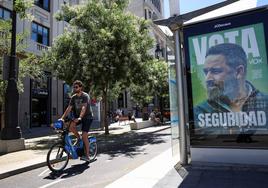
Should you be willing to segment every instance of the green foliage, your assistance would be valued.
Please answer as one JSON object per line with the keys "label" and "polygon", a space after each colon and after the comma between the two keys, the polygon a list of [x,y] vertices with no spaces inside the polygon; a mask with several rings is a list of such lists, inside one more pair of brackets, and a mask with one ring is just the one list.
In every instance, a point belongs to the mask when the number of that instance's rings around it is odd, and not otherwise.
{"label": "green foliage", "polygon": [[[153,41],[148,32],[149,22],[139,18],[125,11],[128,1],[124,0],[88,0],[85,4],[74,6],[63,5],[61,12],[56,15],[57,20],[66,20],[70,25],[63,35],[56,39],[51,49],[44,58],[44,60],[54,73],[61,79],[70,84],[77,79],[82,80],[85,85],[86,90],[90,89],[92,94],[96,97],[102,99],[103,105],[102,119],[105,119],[107,112],[107,107],[108,101],[116,98],[122,89],[129,87],[132,82],[143,84],[142,80],[148,72],[146,64],[154,58],[147,53],[152,47]],[[107,121],[105,124],[105,134],[108,129]]]}
{"label": "green foliage", "polygon": [[80,59],[81,55],[80,51],[81,46],[79,46],[79,41],[77,33],[73,32],[66,32],[65,34],[60,36],[55,42],[53,47],[45,54],[44,53],[43,59],[42,61],[46,63],[47,67],[50,68],[51,72],[58,76],[60,79],[65,80],[67,84],[71,85],[73,81],[77,79],[82,79],[80,78],[82,71],[83,61]]}
{"label": "green foliage", "polygon": [[87,4],[83,5],[73,6],[64,5],[61,12],[56,15],[57,19],[62,20],[66,20],[70,23],[70,27],[64,34],[57,38],[53,46],[46,57],[49,66],[58,77],[69,83],[76,79],[83,80],[87,87],[91,89],[98,96],[102,96],[105,92],[109,93],[110,100],[116,97],[120,90],[129,86],[133,82],[144,79],[144,71],[146,74],[146,63],[153,58],[147,53],[152,46],[153,41],[148,34],[149,23],[145,19],[140,19],[131,14],[125,12],[124,9],[128,1],[120,0],[108,1],[90,0]]}
{"label": "green foliage", "polygon": [[0,45],[0,54],[7,54],[9,52],[10,46],[10,42],[11,36],[10,32],[11,28],[11,22],[9,21],[7,21],[0,19],[0,38],[1,36]]}
{"label": "green foliage", "polygon": [[162,61],[152,60],[154,61],[151,61],[146,64],[147,68],[146,70],[148,71],[146,75],[145,82],[144,84],[139,84],[139,82],[135,83],[132,83],[130,90],[132,95],[132,99],[138,104],[141,106],[145,106],[143,105],[151,102],[154,96],[162,97],[166,97],[168,94],[168,66],[166,62]]}
{"label": "green foliage", "polygon": [[31,18],[31,16],[28,12],[27,14],[27,9],[33,6],[34,0],[16,0],[15,3],[15,8],[14,10],[18,13],[19,13],[20,18],[24,18],[23,19],[27,18]]}
{"label": "green foliage", "polygon": [[[0,53],[1,57],[3,54],[8,54],[10,53],[11,45],[11,22],[10,20],[6,21],[7,20],[1,20],[0,18],[0,39],[1,37],[0,44]],[[30,33],[26,32],[24,33],[20,33],[16,35],[16,41],[17,47],[16,45],[16,50],[18,53],[22,53],[26,47],[27,47],[25,42],[24,41],[29,34]]]}

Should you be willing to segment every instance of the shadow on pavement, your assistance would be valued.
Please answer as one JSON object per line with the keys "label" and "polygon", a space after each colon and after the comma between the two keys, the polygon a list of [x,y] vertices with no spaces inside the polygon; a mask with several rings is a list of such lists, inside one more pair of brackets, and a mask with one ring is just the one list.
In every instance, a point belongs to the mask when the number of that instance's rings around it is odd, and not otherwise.
{"label": "shadow on pavement", "polygon": [[70,166],[72,167],[67,168],[61,172],[55,173],[51,172],[48,176],[43,179],[49,179],[54,180],[60,178],[67,178],[75,176],[81,174],[86,170],[90,168],[89,163],[85,162],[81,164],[77,164]]}
{"label": "shadow on pavement", "polygon": [[[98,154],[108,154],[112,158],[122,155],[132,157],[139,154],[144,153],[145,149],[141,147],[148,144],[153,145],[163,143],[167,141],[164,137],[167,136],[171,136],[168,134],[158,132],[157,134],[152,132],[146,133],[138,133],[131,131],[123,133],[119,134],[112,134],[106,135],[100,132],[93,132],[89,134],[92,136],[96,136],[97,138],[98,150]],[[30,139],[26,141],[26,148],[33,150],[45,150],[49,149],[52,145],[60,140],[59,135],[52,135],[39,139]]]}
{"label": "shadow on pavement", "polygon": [[156,145],[168,141],[164,139],[164,136],[170,136],[170,134],[166,134],[160,133],[156,134],[152,133],[148,134],[144,134],[140,135],[136,133],[130,132],[119,135],[107,136],[100,140],[99,138],[98,143],[99,149],[98,153],[107,154],[112,158],[122,155],[133,158],[133,156],[138,155],[145,152],[145,148],[141,147],[148,144],[152,145]]}

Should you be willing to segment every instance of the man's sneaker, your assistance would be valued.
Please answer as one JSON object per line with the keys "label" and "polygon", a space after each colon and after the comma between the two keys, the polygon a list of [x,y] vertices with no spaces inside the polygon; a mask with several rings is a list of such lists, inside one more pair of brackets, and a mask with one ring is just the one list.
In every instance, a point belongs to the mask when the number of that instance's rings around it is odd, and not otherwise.
{"label": "man's sneaker", "polygon": [[81,158],[80,156],[80,160],[87,161],[85,162],[90,162],[90,158],[86,156],[82,156]]}

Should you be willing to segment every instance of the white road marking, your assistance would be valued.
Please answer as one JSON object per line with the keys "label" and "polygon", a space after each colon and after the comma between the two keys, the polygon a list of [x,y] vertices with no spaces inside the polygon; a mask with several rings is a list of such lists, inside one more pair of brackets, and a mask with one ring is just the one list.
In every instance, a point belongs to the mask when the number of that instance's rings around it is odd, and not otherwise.
{"label": "white road marking", "polygon": [[112,159],[107,159],[105,162],[107,163],[112,161]]}
{"label": "white road marking", "polygon": [[38,175],[38,176],[42,176],[50,170],[48,169],[45,170]]}
{"label": "white road marking", "polygon": [[59,179],[57,180],[56,180],[48,184],[44,185],[38,188],[46,188],[53,185],[58,183],[66,179]]}

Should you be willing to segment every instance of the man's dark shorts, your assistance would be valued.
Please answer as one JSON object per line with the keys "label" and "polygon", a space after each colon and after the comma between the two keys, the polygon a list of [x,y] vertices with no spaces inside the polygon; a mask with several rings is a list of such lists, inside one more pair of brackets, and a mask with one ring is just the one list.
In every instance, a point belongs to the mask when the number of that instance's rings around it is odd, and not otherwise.
{"label": "man's dark shorts", "polygon": [[93,118],[91,117],[85,117],[80,121],[79,121],[77,125],[82,124],[82,126],[81,130],[84,132],[88,132],[90,128],[91,124],[93,120]]}

